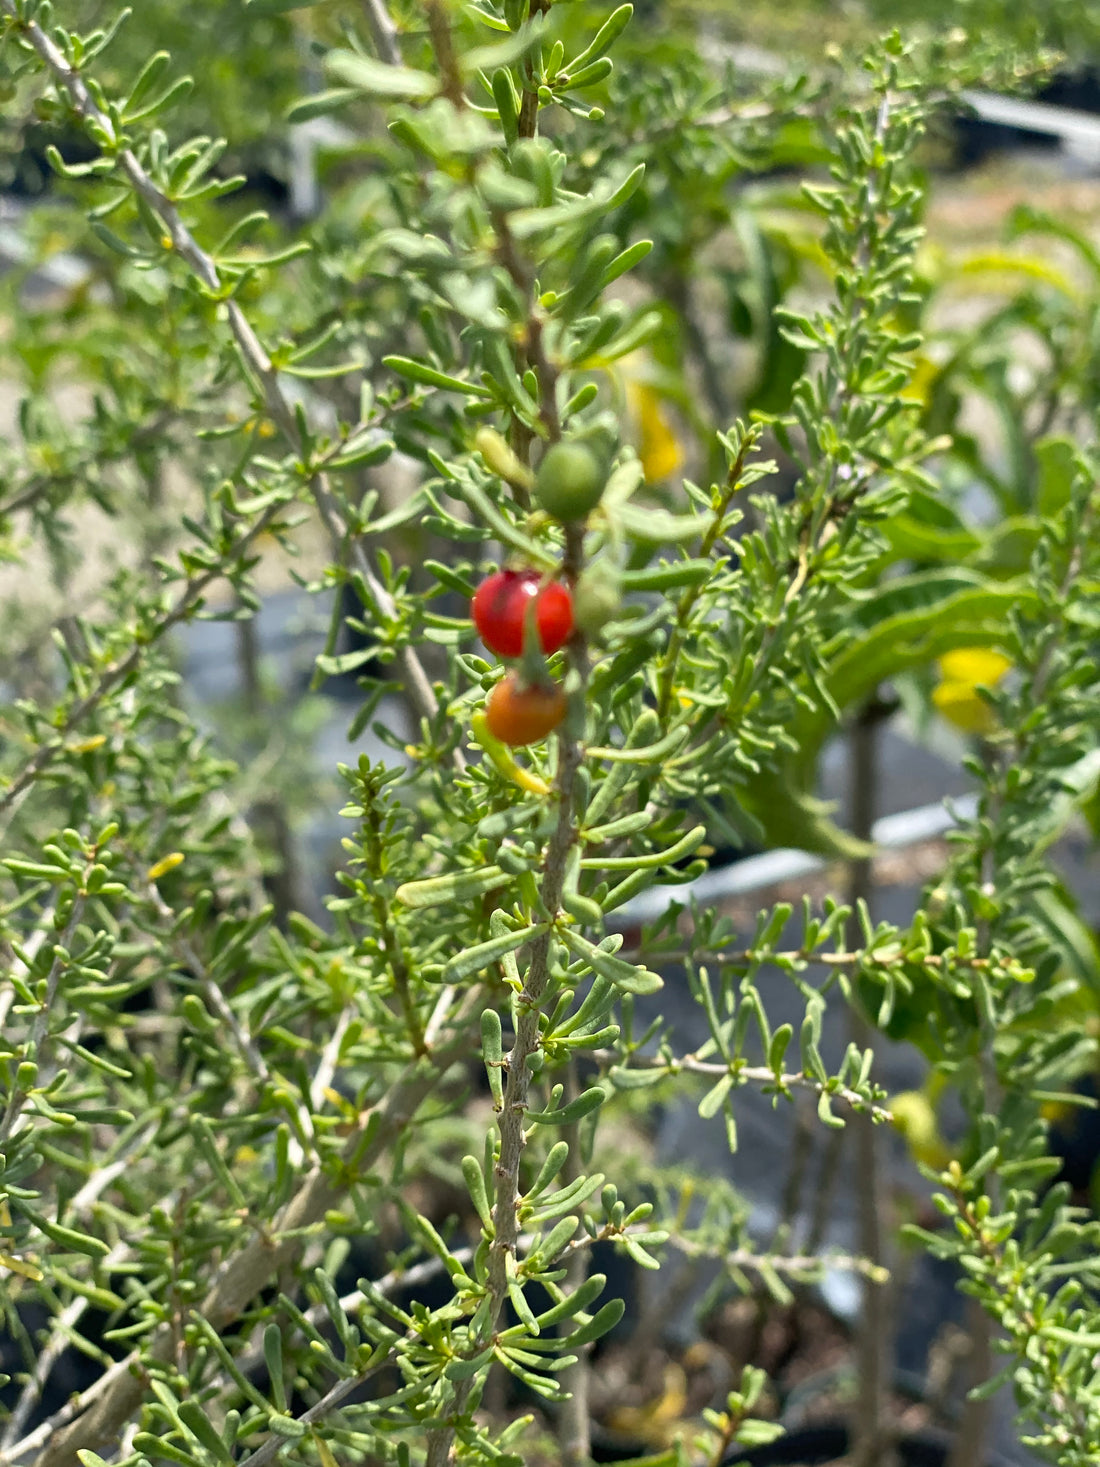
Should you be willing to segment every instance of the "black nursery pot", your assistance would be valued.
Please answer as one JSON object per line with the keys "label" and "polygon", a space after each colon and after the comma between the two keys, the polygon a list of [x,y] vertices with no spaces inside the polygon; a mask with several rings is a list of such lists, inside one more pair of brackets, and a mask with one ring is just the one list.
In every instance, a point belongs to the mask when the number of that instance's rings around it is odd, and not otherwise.
{"label": "black nursery pot", "polygon": [[[724,1460],[724,1467],[812,1467],[827,1467],[845,1457],[851,1446],[848,1428],[842,1423],[822,1423],[817,1425],[798,1428],[770,1445],[745,1450],[735,1449]],[[921,1433],[903,1437],[896,1442],[897,1461],[904,1467],[944,1467],[948,1459],[949,1444],[946,1439],[931,1433]]]}

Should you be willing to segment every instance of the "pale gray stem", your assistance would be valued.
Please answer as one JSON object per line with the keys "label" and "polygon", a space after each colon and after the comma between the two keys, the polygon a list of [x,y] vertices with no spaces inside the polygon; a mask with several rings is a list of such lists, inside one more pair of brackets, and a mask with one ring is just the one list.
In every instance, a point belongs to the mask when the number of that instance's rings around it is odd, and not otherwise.
{"label": "pale gray stem", "polygon": [[399,66],[403,62],[399,48],[397,28],[385,5],[385,0],[364,0],[364,4],[367,23],[380,58],[390,65]]}
{"label": "pale gray stem", "polygon": [[[493,1213],[494,1236],[489,1250],[488,1281],[491,1308],[485,1334],[492,1334],[508,1294],[508,1261],[516,1258],[520,1235],[518,1212],[521,1164],[526,1144],[525,1124],[531,1076],[527,1060],[540,1048],[540,1007],[551,978],[553,931],[548,928],[533,940],[524,987],[515,1004],[515,1040],[505,1062],[506,1079],[499,1121],[500,1151],[495,1170]],[[547,848],[541,892],[544,908],[556,918],[561,906],[567,856],[577,837],[578,821],[575,806],[574,784],[583,758],[583,746],[563,729],[558,734],[559,763],[556,784],[558,818]],[[450,1459],[454,1432],[453,1419],[462,1413],[471,1386],[462,1382],[455,1391],[450,1420],[428,1434],[426,1467],[445,1467]],[[584,531],[582,525],[567,525],[563,569],[567,578],[574,579],[582,564]],[[587,680],[588,662],[584,643],[576,634],[569,645],[570,666],[580,677],[582,689]]]}
{"label": "pale gray stem", "polygon": [[[888,1122],[894,1119],[889,1109],[864,1099],[859,1093],[847,1086],[818,1081],[802,1072],[781,1072],[778,1077],[768,1066],[754,1066],[735,1063],[732,1067],[737,1082],[776,1086],[785,1089],[807,1090],[817,1095],[825,1093],[848,1104],[854,1111],[865,1112],[878,1122]],[[682,1073],[719,1077],[731,1072],[731,1066],[720,1062],[700,1061],[693,1055],[671,1057],[647,1056],[635,1053],[630,1056],[630,1069],[663,1070],[670,1076]],[[621,1063],[621,1057],[613,1051],[592,1051],[593,1061],[609,1064]]]}

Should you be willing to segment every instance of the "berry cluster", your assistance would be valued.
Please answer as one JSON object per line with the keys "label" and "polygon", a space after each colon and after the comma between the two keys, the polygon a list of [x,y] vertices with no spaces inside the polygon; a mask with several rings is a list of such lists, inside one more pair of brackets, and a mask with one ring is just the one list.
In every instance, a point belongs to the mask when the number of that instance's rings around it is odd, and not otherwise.
{"label": "berry cluster", "polygon": [[[518,659],[534,649],[534,638],[545,657],[560,649],[573,633],[575,623],[572,591],[564,582],[548,578],[531,569],[502,569],[489,576],[478,588],[471,602],[471,616],[485,646],[502,658]],[[517,748],[544,739],[565,717],[567,701],[562,688],[545,680],[545,675],[528,678],[522,670],[511,670],[493,689],[485,706],[489,732],[501,742]],[[563,440],[550,446],[543,457],[533,484],[535,500],[544,512],[565,523],[584,519],[598,504],[607,478],[602,462],[584,443]],[[507,475],[511,461],[491,433],[481,451]]]}
{"label": "berry cluster", "polygon": [[[520,658],[524,652],[526,631],[530,626],[544,655],[550,655],[564,645],[573,631],[572,593],[563,582],[545,580],[534,570],[503,570],[493,573],[479,586],[472,600],[471,613],[479,635],[489,650],[504,658]],[[499,741],[516,747],[539,741],[560,724],[566,713],[566,698],[559,686],[524,682],[516,671],[511,671],[493,688],[485,708],[489,730]]]}

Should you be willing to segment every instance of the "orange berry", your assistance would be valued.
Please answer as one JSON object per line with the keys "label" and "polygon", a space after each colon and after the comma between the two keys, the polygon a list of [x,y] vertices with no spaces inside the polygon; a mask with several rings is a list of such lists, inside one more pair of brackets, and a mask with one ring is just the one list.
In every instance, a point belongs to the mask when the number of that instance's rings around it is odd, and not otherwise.
{"label": "orange berry", "polygon": [[542,740],[562,722],[567,710],[567,699],[559,686],[523,685],[515,672],[506,675],[492,690],[486,703],[486,716],[489,732],[502,743],[515,747],[527,745]]}

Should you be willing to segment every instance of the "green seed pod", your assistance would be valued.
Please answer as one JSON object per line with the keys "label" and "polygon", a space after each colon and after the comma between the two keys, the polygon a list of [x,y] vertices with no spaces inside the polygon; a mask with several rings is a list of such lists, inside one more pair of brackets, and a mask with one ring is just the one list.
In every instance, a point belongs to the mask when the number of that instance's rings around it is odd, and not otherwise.
{"label": "green seed pod", "polygon": [[541,508],[558,520],[567,522],[584,519],[600,501],[607,478],[604,466],[590,448],[578,441],[562,441],[552,445],[545,453],[537,471],[534,496]]}

